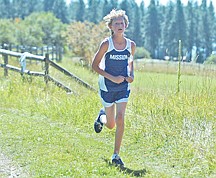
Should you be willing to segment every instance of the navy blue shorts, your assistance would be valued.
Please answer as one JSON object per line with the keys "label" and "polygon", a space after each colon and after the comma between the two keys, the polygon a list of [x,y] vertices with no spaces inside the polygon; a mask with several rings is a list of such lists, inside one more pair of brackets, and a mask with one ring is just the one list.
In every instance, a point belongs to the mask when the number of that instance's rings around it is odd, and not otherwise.
{"label": "navy blue shorts", "polygon": [[115,103],[128,102],[128,99],[130,94],[130,90],[126,91],[128,90],[120,91],[111,91],[105,92],[107,91],[100,90],[100,95],[102,102],[102,103],[104,107],[109,107],[111,106]]}

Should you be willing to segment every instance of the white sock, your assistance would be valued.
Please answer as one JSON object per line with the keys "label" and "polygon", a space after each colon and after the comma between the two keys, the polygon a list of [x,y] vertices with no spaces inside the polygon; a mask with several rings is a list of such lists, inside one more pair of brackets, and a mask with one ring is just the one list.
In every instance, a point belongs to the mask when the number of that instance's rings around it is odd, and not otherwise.
{"label": "white sock", "polygon": [[107,122],[106,114],[105,116],[104,114],[100,116],[100,121],[104,124],[108,123]]}
{"label": "white sock", "polygon": [[112,156],[112,160],[118,156],[118,154],[114,153]]}

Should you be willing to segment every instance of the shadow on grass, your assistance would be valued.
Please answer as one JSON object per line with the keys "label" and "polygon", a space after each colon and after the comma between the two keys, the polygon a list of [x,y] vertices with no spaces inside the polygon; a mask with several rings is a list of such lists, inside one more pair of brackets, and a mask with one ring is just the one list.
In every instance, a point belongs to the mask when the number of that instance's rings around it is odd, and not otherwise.
{"label": "shadow on grass", "polygon": [[147,172],[146,169],[138,170],[133,170],[129,168],[120,166],[116,166],[111,163],[108,159],[103,158],[103,159],[109,166],[116,167],[119,171],[127,174],[130,175],[137,177],[143,177],[146,173]]}

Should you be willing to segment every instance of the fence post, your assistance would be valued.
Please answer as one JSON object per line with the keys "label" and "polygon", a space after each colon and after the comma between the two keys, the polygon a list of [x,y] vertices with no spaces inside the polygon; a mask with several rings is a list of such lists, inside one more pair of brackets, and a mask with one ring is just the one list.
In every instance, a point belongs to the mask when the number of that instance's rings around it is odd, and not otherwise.
{"label": "fence post", "polygon": [[60,45],[59,47],[59,61],[62,61],[62,57],[63,49]]}
{"label": "fence post", "polygon": [[49,55],[47,52],[45,55],[45,75],[44,80],[45,78],[45,83],[48,84],[48,80],[49,70]]}
{"label": "fence post", "polygon": [[41,48],[41,53],[42,57],[44,55],[44,51],[42,46]]}
{"label": "fence post", "polygon": [[50,60],[54,61],[55,60],[55,56],[53,55],[55,55],[54,51],[56,50],[55,47],[55,46],[50,47],[52,48],[52,59]]}
{"label": "fence post", "polygon": [[[4,63],[5,67],[6,67],[6,66],[8,63],[8,55],[4,54],[3,57],[4,55]],[[5,77],[8,76],[8,69],[7,68],[4,68],[4,75]]]}
{"label": "fence post", "polygon": [[[4,75],[5,77],[8,76],[8,68],[7,70],[6,66],[8,63],[8,55],[6,54],[3,55],[4,59],[4,64],[5,66],[4,71]],[[8,48],[5,44],[4,49],[6,49],[7,51]]]}

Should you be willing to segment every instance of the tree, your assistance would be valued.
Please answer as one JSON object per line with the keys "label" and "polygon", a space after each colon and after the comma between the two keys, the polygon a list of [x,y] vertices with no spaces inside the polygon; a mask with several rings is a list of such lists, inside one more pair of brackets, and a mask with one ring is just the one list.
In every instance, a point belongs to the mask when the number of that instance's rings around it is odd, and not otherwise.
{"label": "tree", "polygon": [[56,0],[43,0],[43,2],[44,6],[43,4],[44,10],[46,12],[52,12],[53,8],[53,6]]}
{"label": "tree", "polygon": [[87,18],[88,21],[91,22],[92,22],[96,24],[100,22],[102,18],[102,6],[101,1],[97,0],[88,0]]}
{"label": "tree", "polygon": [[117,9],[118,7],[119,2],[118,1],[120,0],[110,0],[111,9],[110,7],[111,11],[113,9]]}
{"label": "tree", "polygon": [[28,18],[28,20],[32,22],[27,22],[29,23],[36,23],[41,29],[43,33],[44,34],[42,39],[43,43],[43,44],[48,45],[63,46],[64,43],[65,45],[65,39],[63,36],[62,32],[65,31],[66,26],[61,22],[61,20],[56,18],[53,13],[48,12],[50,13],[42,12],[44,13],[35,13],[31,14]]}
{"label": "tree", "polygon": [[[209,16],[208,14],[209,19],[210,27],[211,40],[211,44],[214,44],[216,43],[216,29],[215,31],[216,27],[216,19],[214,7],[212,1],[210,1],[210,4],[208,10],[208,12]],[[214,50],[216,49],[213,49],[213,45],[212,46],[212,50]]]}
{"label": "tree", "polygon": [[201,39],[202,37],[200,28],[196,28],[202,26],[201,25],[201,17],[200,13],[201,11],[199,6],[197,2],[195,2],[193,6],[194,12],[194,16],[195,26],[197,27],[195,27],[193,36],[194,38],[194,45],[196,48],[196,53],[198,53],[198,51],[201,46]]}
{"label": "tree", "polygon": [[208,55],[209,56],[212,50],[211,37],[210,29],[210,25],[208,15],[207,5],[206,0],[202,0],[201,8],[202,12],[201,17],[201,32],[202,36],[201,41],[203,51],[204,50],[202,54],[203,56],[202,60],[197,61],[203,63],[205,59],[206,59]]}
{"label": "tree", "polygon": [[[146,8],[143,0],[142,1],[139,7],[135,0],[70,0],[70,5],[66,4],[66,0],[0,0],[0,18],[9,19],[13,19],[12,24],[18,29],[13,32],[19,43],[24,43],[41,44],[41,30],[42,32],[42,43],[50,44],[63,44],[64,39],[59,33],[65,28],[63,23],[67,23],[78,21],[82,22],[87,21],[97,24],[101,21],[103,17],[109,13],[113,8],[125,10],[129,18],[130,23],[125,33],[128,38],[130,38],[136,42],[137,46],[144,46],[150,51],[153,58],[163,57],[164,53],[160,52],[167,52],[167,55],[173,56],[177,56],[178,52],[178,41],[182,40],[184,54],[191,54],[192,49],[197,49],[198,62],[203,62],[203,59],[211,54],[216,40],[216,22],[215,11],[213,5],[213,1],[211,0],[209,6],[207,6],[207,0],[202,0],[202,4],[200,6],[196,0],[189,0],[187,6],[183,6],[180,0],[172,1],[170,0],[168,6],[160,5],[158,0],[151,0],[150,5]],[[44,12],[53,12],[55,19],[47,19],[47,13],[44,18],[41,16],[30,16],[36,18],[35,22],[27,23],[21,22],[24,20],[31,14],[37,12]],[[4,35],[3,29],[7,30],[1,26],[1,31]],[[60,19],[62,23],[57,22],[55,20]],[[39,26],[35,26],[35,23],[39,23]],[[33,29],[37,29],[39,33],[38,33]],[[57,23],[56,27],[53,23]],[[61,39],[59,43],[57,39]],[[28,27],[30,24],[31,28]]]}
{"label": "tree", "polygon": [[193,6],[192,2],[189,1],[186,8],[186,21],[188,29],[187,30],[187,42],[188,40],[187,45],[187,60],[190,61],[192,60],[192,51],[195,44],[195,40],[197,37],[196,33],[195,32],[196,25],[195,16],[195,12],[193,10]]}
{"label": "tree", "polygon": [[[140,26],[141,40],[140,38],[141,42],[141,46],[144,46],[145,36],[144,32],[145,28],[145,5],[143,0],[142,1],[140,5]],[[136,46],[139,46],[139,42],[138,45]]]}
{"label": "tree", "polygon": [[78,21],[83,22],[85,18],[85,4],[83,0],[79,0],[79,3],[78,8],[76,14],[76,21]]}
{"label": "tree", "polygon": [[160,24],[158,18],[158,14],[156,6],[154,0],[151,0],[148,9],[146,16],[145,25],[146,25],[145,30],[145,45],[147,50],[150,51],[152,58],[156,58],[157,56],[157,50],[159,46],[160,30]]}
{"label": "tree", "polygon": [[178,44],[179,40],[181,40],[184,47],[187,45],[186,32],[186,28],[187,28],[185,19],[184,14],[183,7],[181,1],[182,0],[177,0],[176,7],[175,11],[174,18],[171,23],[170,36],[171,40],[172,39],[174,40],[170,41],[172,47],[171,50],[171,55],[173,56],[177,56],[178,54]]}
{"label": "tree", "polygon": [[134,18],[134,13],[132,12],[135,12],[134,0],[132,1],[127,0],[123,0],[120,4],[120,8],[125,11],[126,11],[126,13],[129,19],[129,25],[125,32],[128,37],[132,39],[134,39],[133,32],[134,34],[134,23],[135,19]]}
{"label": "tree", "polygon": [[210,1],[210,4],[208,8],[208,14],[210,26],[211,37],[213,38],[215,36],[216,38],[216,33],[214,34],[216,26],[216,19],[214,7],[212,1]]}
{"label": "tree", "polygon": [[71,2],[70,0],[70,3],[68,7],[68,16],[69,22],[77,21],[78,10],[80,5],[78,1],[76,1],[72,0]]}
{"label": "tree", "polygon": [[107,15],[111,10],[112,8],[108,1],[109,0],[104,0],[103,7],[103,13],[102,11],[103,17]]}
{"label": "tree", "polygon": [[21,18],[23,19],[27,16],[33,12],[38,12],[43,10],[43,0],[0,0],[0,17],[5,18],[13,18],[13,19],[17,18]]}
{"label": "tree", "polygon": [[43,0],[28,0],[27,4],[28,2],[28,15],[29,15],[34,12],[41,12],[43,9]]}
{"label": "tree", "polygon": [[162,33],[161,38],[162,38],[161,40],[165,55],[168,56],[170,56],[170,49],[172,48],[172,44],[170,43],[173,39],[172,40],[170,36],[172,32],[171,27],[171,23],[170,23],[172,20],[174,13],[174,3],[170,1],[167,7],[166,6],[166,10],[164,20],[161,25],[162,25]]}
{"label": "tree", "polygon": [[12,17],[11,14],[12,16],[11,7],[11,3],[12,5],[11,1],[5,0],[0,0],[0,17],[3,18],[11,18]]}
{"label": "tree", "polygon": [[104,24],[103,22],[102,22],[98,24],[93,24],[95,23],[84,21],[86,22],[76,22],[69,25],[68,27],[65,35],[67,39],[67,43],[71,48],[72,52],[76,55],[82,57],[84,57],[87,64],[89,65],[91,64],[91,60],[94,54],[98,48],[100,43],[104,38],[108,36],[109,32],[107,28]]}
{"label": "tree", "polygon": [[53,11],[52,11],[54,15],[64,23],[68,23],[69,22],[68,17],[68,11],[67,6],[65,0],[55,0],[53,6]]}
{"label": "tree", "polygon": [[43,39],[45,35],[41,28],[40,24],[36,23],[35,22],[36,15],[33,14],[29,16],[22,21],[16,23],[16,29],[17,27],[16,34],[17,41],[19,45],[34,46],[43,46]]}
{"label": "tree", "polygon": [[29,0],[14,0],[12,1],[13,5],[11,7],[13,10],[12,9],[13,13],[13,18],[19,18],[24,19],[24,17],[28,15],[28,6],[26,5],[28,5],[27,1]]}
{"label": "tree", "polygon": [[0,19],[0,44],[4,44],[4,43],[8,44],[10,43],[14,43],[16,42],[15,38],[16,39],[14,34],[15,28],[14,23],[13,25],[13,21],[6,19]]}
{"label": "tree", "polygon": [[141,25],[140,20],[141,22],[140,18],[141,20],[140,14],[140,10],[137,4],[135,4],[135,17],[133,26],[134,26],[132,37],[133,40],[136,41],[136,45],[138,46],[142,46],[143,44],[143,42],[141,32]]}

